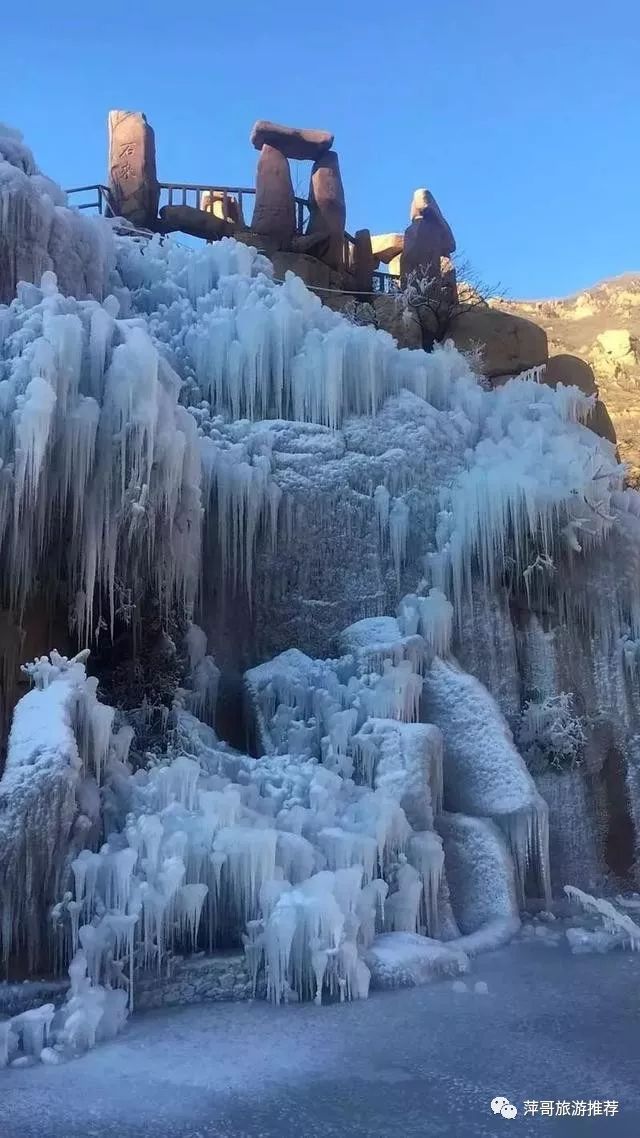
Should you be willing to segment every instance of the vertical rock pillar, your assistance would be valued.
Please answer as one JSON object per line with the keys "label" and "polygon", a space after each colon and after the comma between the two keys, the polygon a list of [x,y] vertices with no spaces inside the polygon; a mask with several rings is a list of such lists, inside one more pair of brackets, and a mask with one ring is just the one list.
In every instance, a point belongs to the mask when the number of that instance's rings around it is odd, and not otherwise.
{"label": "vertical rock pillar", "polygon": [[143,113],[114,110],[109,112],[109,185],[116,214],[125,218],[137,226],[153,228],[158,215],[159,189],[156,170],[155,136]]}
{"label": "vertical rock pillar", "polygon": [[307,228],[307,233],[327,232],[330,236],[329,250],[323,259],[332,268],[339,271],[344,268],[344,245],[346,214],[345,196],[340,171],[337,152],[330,150],[317,159],[312,169],[309,194],[309,204],[310,216]]}
{"label": "vertical rock pillar", "polygon": [[296,230],[295,199],[288,160],[278,149],[265,142],[260,151],[256,176],[256,198],[251,228],[259,234],[272,239],[280,249],[288,249]]}
{"label": "vertical rock pillar", "polygon": [[379,261],[373,256],[371,236],[369,229],[361,229],[356,232],[354,237],[353,258],[351,269],[354,279],[354,290],[366,294],[371,294],[373,290],[373,272]]}

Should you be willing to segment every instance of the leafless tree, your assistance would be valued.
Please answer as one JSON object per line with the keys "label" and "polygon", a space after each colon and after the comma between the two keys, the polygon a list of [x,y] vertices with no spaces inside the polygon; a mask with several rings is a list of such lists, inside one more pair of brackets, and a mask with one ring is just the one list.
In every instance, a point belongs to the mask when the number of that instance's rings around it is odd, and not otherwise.
{"label": "leafless tree", "polygon": [[454,320],[464,312],[480,307],[488,307],[489,300],[504,297],[504,291],[499,285],[489,286],[478,274],[468,260],[462,257],[455,257],[446,261],[440,274],[435,274],[425,267],[418,267],[409,274],[406,280],[399,284],[398,295],[403,305],[417,314],[420,323],[425,350],[431,350],[434,344],[442,342],[450,335]]}

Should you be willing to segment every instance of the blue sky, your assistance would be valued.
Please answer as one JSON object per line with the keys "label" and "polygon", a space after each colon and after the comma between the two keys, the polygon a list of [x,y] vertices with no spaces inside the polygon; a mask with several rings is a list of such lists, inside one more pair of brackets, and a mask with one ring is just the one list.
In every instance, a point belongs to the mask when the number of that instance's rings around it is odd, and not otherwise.
{"label": "blue sky", "polygon": [[[252,185],[257,155],[247,140],[253,120],[260,118],[333,130],[346,188],[349,230],[367,226],[375,233],[405,228],[412,189],[426,185],[435,193],[455,232],[459,246],[488,284],[500,283],[511,297],[562,295],[640,265],[640,6],[637,0],[461,0],[420,5],[377,0],[246,0],[236,3],[65,0],[63,5],[33,0],[8,4],[2,16],[0,48],[0,118],[23,131],[42,169],[67,187],[106,179],[106,119],[109,108],[144,110],[156,131],[159,175],[164,180]],[[301,163],[294,176],[300,194],[306,194],[309,165]]]}

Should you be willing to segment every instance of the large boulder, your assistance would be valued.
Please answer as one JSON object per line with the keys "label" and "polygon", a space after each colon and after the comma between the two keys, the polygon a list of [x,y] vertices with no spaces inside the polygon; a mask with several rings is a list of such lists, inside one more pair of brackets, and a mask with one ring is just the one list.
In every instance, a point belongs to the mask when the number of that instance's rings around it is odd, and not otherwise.
{"label": "large boulder", "polygon": [[617,447],[617,437],[615,428],[604,401],[597,399],[594,408],[590,413],[587,419],[586,424],[594,433],[607,440]]}
{"label": "large boulder", "polygon": [[[587,396],[598,396],[598,388],[592,366],[581,358],[568,354],[561,354],[550,357],[545,369],[544,381],[553,387],[559,384],[576,387]],[[585,424],[596,434],[617,446],[617,438],[615,429],[605,403],[597,398]]]}
{"label": "large boulder", "polygon": [[260,152],[256,176],[256,199],[251,227],[253,231],[278,240],[282,248],[287,248],[296,231],[296,220],[295,199],[288,160],[279,150],[268,144],[264,144]]}
{"label": "large boulder", "polygon": [[317,160],[333,146],[334,135],[326,131],[285,126],[265,120],[257,120],[252,129],[250,139],[252,144],[257,150],[261,150],[263,146],[268,145],[277,149],[287,158],[295,160]]}
{"label": "large boulder", "polygon": [[481,305],[463,311],[452,319],[448,335],[461,352],[475,352],[479,346],[482,354],[482,369],[489,378],[514,376],[526,370],[546,363],[548,358],[547,336],[543,329],[533,322],[487,306]]}
{"label": "large boulder", "polygon": [[584,394],[589,395],[597,394],[597,386],[592,367],[585,361],[576,356],[568,354],[560,354],[549,358],[545,371],[545,382],[552,386],[559,384],[578,387]]}
{"label": "large boulder", "polygon": [[309,192],[309,208],[310,214],[307,229],[308,235],[320,231],[329,233],[331,237],[329,250],[324,259],[333,269],[340,270],[344,264],[344,241],[346,217],[346,205],[337,152],[329,151],[315,162],[312,169]]}
{"label": "large boulder", "polygon": [[158,215],[159,191],[156,169],[155,138],[153,130],[142,113],[117,110],[109,111],[108,125],[109,135],[109,184],[116,214],[129,220],[135,225],[153,228]]}

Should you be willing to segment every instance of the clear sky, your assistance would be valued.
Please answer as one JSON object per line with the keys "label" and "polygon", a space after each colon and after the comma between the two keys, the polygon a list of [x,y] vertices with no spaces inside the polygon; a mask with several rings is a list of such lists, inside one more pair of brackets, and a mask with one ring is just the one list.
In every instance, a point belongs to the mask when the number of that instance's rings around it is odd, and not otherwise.
{"label": "clear sky", "polygon": [[[143,110],[156,131],[159,177],[165,181],[252,185],[257,155],[247,140],[253,120],[261,118],[334,131],[347,195],[348,229],[403,230],[413,189],[425,185],[434,192],[466,256],[488,284],[500,283],[511,297],[562,295],[627,270],[640,270],[640,0],[433,0],[428,4],[372,0],[185,0],[64,0],[5,0],[0,25],[0,119],[22,130],[42,169],[66,187],[106,180],[106,119],[109,108]],[[301,162],[293,177],[299,194],[306,195],[309,166]]]}

